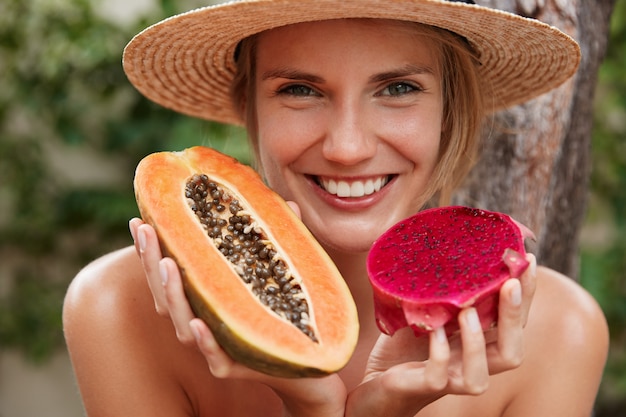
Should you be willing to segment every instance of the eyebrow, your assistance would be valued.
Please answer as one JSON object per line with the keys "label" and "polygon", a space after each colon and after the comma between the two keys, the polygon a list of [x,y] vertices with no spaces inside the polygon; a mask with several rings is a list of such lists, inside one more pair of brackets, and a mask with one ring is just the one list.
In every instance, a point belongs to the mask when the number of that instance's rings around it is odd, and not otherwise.
{"label": "eyebrow", "polygon": [[[261,79],[264,81],[271,79],[275,79],[282,78],[286,79],[307,81],[313,83],[323,83],[325,82],[324,78],[319,76],[292,68],[286,67],[279,68],[273,69],[267,71],[262,74]],[[432,67],[408,64],[400,68],[375,74],[370,77],[369,81],[374,83],[396,78],[400,78],[412,75],[427,74],[434,75],[435,71]]]}
{"label": "eyebrow", "polygon": [[307,81],[313,83],[323,83],[325,80],[321,77],[308,73],[301,71],[296,69],[283,67],[284,68],[278,68],[267,71],[262,74],[261,78],[263,81],[271,79],[284,78],[284,79],[299,80]]}
{"label": "eyebrow", "polygon": [[370,77],[370,82],[379,82],[397,78],[400,78],[413,75],[427,74],[428,75],[435,75],[435,71],[432,67],[428,66],[423,66],[408,64],[400,68],[376,74]]}

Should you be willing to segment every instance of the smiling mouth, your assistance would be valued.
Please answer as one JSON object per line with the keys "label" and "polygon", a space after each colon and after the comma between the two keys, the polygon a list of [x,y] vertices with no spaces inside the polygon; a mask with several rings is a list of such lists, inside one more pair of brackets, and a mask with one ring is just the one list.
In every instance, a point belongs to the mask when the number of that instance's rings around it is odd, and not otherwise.
{"label": "smiling mouth", "polygon": [[321,177],[314,177],[315,182],[323,189],[327,192],[336,196],[346,198],[356,198],[370,195],[381,190],[394,176],[388,175],[359,180],[339,180]]}

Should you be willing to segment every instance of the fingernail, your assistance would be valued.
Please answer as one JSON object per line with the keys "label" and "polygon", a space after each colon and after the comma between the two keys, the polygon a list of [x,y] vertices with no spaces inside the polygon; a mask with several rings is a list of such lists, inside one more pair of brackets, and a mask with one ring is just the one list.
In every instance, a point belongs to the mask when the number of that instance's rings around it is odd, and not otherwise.
{"label": "fingernail", "polygon": [[482,331],[482,329],[479,318],[477,312],[475,308],[471,308],[467,310],[466,315],[466,322],[470,330],[475,333]]}
{"label": "fingernail", "polygon": [[503,256],[503,260],[509,269],[512,277],[519,278],[526,269],[528,267],[529,263],[520,253],[514,250],[510,249],[506,249]]}
{"label": "fingernail", "polygon": [[144,252],[145,251],[146,243],[146,235],[144,230],[140,227],[137,232],[138,234],[138,240],[140,252]]}
{"label": "fingernail", "polygon": [[442,344],[446,342],[446,335],[445,331],[443,327],[439,327],[434,330],[435,332],[436,341],[440,344]]}
{"label": "fingernail", "polygon": [[531,255],[528,256],[530,264],[529,266],[529,270],[532,276],[535,276],[536,274],[537,265],[536,258],[535,256],[531,254]]}
{"label": "fingernail", "polygon": [[192,320],[189,324],[190,329],[192,333],[192,334],[196,340],[197,341],[199,341],[201,336],[196,326]]}
{"label": "fingernail", "polygon": [[131,234],[133,241],[136,241],[137,238],[136,237],[135,232],[132,226],[132,222],[133,220],[132,218],[129,222],[128,227],[129,225],[129,230]]}
{"label": "fingernail", "polygon": [[215,350],[219,347],[211,331],[205,332],[202,335],[198,327],[203,325],[199,320],[201,319],[194,318],[189,322],[189,326],[192,334],[198,343],[201,342],[204,349]]}
{"label": "fingernail", "polygon": [[522,296],[521,285],[519,281],[515,279],[515,284],[511,290],[511,301],[513,305],[517,306],[521,305],[522,301]]}
{"label": "fingernail", "polygon": [[162,260],[159,264],[159,269],[161,277],[162,283],[165,286],[167,284],[168,278],[168,274],[167,267],[163,261]]}

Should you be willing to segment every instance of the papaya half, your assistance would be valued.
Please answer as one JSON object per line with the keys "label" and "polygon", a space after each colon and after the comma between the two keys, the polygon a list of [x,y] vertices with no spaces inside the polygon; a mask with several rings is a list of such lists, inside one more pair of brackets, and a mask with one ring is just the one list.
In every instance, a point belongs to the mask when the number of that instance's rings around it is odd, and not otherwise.
{"label": "papaya half", "polygon": [[161,243],[163,253],[175,260],[181,272],[187,298],[195,314],[206,322],[220,346],[235,360],[253,369],[272,375],[284,377],[302,377],[321,376],[338,371],[348,362],[355,348],[359,329],[356,308],[348,287],[331,259],[292,210],[280,196],[267,187],[256,171],[232,158],[207,147],[194,147],[178,152],[161,152],[148,155],[137,166],[134,181],[136,199],[143,220],[154,227]]}

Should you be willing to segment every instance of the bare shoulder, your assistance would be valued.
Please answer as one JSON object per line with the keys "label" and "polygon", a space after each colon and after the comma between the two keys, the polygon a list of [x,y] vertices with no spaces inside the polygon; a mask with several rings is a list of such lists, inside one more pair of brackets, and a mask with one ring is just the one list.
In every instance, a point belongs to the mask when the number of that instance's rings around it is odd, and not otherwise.
{"label": "bare shoulder", "polygon": [[121,307],[123,301],[128,306],[134,305],[137,313],[141,313],[142,304],[135,301],[142,301],[148,296],[147,287],[144,283],[143,272],[139,259],[131,246],[105,255],[95,260],[86,266],[79,272],[70,285],[67,292],[64,304],[64,319],[70,324],[89,311],[96,313],[103,313],[107,310],[111,310],[107,316],[109,321],[115,313],[121,314],[125,312]]}
{"label": "bare shoulder", "polygon": [[[266,386],[242,381],[217,379],[212,376],[204,358],[195,348],[185,346],[178,341],[171,319],[158,315],[139,259],[132,246],[106,255],[92,262],[79,272],[68,289],[64,306],[64,326],[67,345],[83,400],[88,415],[100,417],[127,415],[139,417],[161,415],[174,417],[212,415],[229,416],[276,415],[280,408],[276,397]],[[223,401],[236,395],[245,397],[246,401]]]}
{"label": "bare shoulder", "polygon": [[[89,362],[82,363],[82,355],[98,356],[111,361],[122,360],[122,355],[153,356],[158,351],[148,348],[155,338],[173,332],[171,323],[156,314],[152,297],[139,259],[132,246],[107,254],[85,266],[72,281],[66,294],[63,311],[63,318],[66,341],[73,361],[81,363],[81,369],[78,369],[79,377],[82,370],[94,365]],[[166,342],[172,336],[162,339]]]}
{"label": "bare shoulder", "polygon": [[603,351],[606,347],[608,342],[608,331],[604,314],[595,299],[582,287],[578,283],[566,276],[546,267],[537,267],[537,291],[529,319],[531,327],[543,333],[545,337],[557,338],[571,348],[583,347],[587,350],[596,347]]}
{"label": "bare shoulder", "polygon": [[106,277],[125,275],[125,276],[134,271],[140,274],[140,262],[138,257],[135,252],[133,247],[127,247],[104,255],[88,264],[80,271],[72,282],[68,294],[72,295],[74,291],[78,291],[86,289],[85,285],[95,285],[99,287],[107,283]]}
{"label": "bare shoulder", "polygon": [[600,307],[592,296],[575,281],[553,270],[541,266],[537,270],[537,289],[530,312],[525,334],[526,346],[526,357],[516,376],[515,384],[519,384],[516,390],[517,394],[509,407],[506,415],[517,416],[529,415],[540,416],[566,415],[571,416],[590,416],[602,376],[607,356],[609,340],[607,323]]}
{"label": "bare shoulder", "polygon": [[[63,318],[66,341],[87,414],[97,416],[130,415],[143,416],[160,414],[174,416],[190,415],[190,406],[185,394],[180,388],[178,367],[185,368],[183,358],[189,355],[180,354],[183,347],[177,342],[171,322],[156,314],[153,301],[139,259],[134,250],[130,247],[106,255],[92,262],[76,275],[67,292],[64,305]],[[144,398],[159,398],[160,401],[140,401]],[[181,359],[166,361],[173,356]]]}

